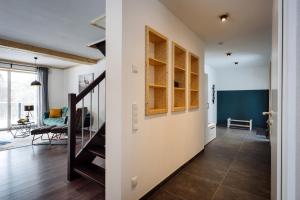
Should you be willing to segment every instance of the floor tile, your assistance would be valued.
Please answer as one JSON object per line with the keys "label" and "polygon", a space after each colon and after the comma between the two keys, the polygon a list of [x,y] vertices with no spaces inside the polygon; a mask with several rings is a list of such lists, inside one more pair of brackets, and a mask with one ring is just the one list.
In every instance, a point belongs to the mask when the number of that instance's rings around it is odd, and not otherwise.
{"label": "floor tile", "polygon": [[204,159],[198,159],[193,162],[185,168],[183,170],[184,173],[188,173],[188,174],[197,176],[201,178],[206,179],[210,181],[217,182],[217,183],[221,182],[224,177],[229,166],[228,162],[226,163],[225,161],[221,160],[212,161],[208,161]]}
{"label": "floor tile", "polygon": [[171,194],[163,190],[159,190],[158,192],[153,195],[153,196],[148,199],[151,200],[185,200],[183,199],[178,197],[173,194]]}
{"label": "floor tile", "polygon": [[177,196],[186,200],[207,200],[211,199],[216,190],[218,186],[218,184],[201,179],[195,176],[183,173],[180,173],[167,183],[166,184],[163,188],[165,190]]}
{"label": "floor tile", "polygon": [[228,187],[225,187],[223,186],[219,188],[214,197],[213,200],[269,200],[266,198],[260,197],[240,190]]}
{"label": "floor tile", "polygon": [[252,194],[266,198],[270,198],[270,181],[262,176],[260,176],[256,174],[250,174],[244,173],[240,171],[230,170],[223,183],[223,186],[228,186],[234,188],[251,193]]}

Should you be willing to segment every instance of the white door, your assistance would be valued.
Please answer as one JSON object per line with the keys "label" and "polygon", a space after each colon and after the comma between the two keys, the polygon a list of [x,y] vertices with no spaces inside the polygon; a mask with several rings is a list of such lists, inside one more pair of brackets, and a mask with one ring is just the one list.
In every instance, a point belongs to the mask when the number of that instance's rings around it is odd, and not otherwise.
{"label": "white door", "polygon": [[270,84],[270,105],[269,116],[270,130],[271,152],[271,200],[281,200],[281,160],[282,162],[281,153],[281,103],[282,91],[281,87],[282,83],[282,0],[273,0],[273,14],[272,37],[272,59],[271,63]]}

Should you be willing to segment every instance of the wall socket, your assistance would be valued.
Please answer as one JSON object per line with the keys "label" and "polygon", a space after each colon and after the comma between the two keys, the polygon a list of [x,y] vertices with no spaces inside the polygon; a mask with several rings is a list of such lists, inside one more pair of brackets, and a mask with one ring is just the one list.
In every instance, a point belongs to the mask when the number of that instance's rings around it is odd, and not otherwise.
{"label": "wall socket", "polygon": [[133,103],[132,106],[132,130],[134,134],[137,130],[138,132],[138,107],[137,103]]}
{"label": "wall socket", "polygon": [[131,178],[131,188],[134,189],[137,187],[138,183],[138,176],[135,176]]}
{"label": "wall socket", "polygon": [[134,65],[132,65],[132,73],[138,73],[138,66]]}

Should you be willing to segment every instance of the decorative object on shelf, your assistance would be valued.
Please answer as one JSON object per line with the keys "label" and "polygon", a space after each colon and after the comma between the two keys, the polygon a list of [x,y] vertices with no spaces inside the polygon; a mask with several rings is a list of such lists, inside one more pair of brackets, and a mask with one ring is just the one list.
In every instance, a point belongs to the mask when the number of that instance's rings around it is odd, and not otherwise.
{"label": "decorative object on shelf", "polygon": [[148,115],[162,114],[168,112],[168,100],[167,96],[168,86],[168,75],[167,77],[168,69],[168,39],[164,36],[153,29],[147,26],[146,27],[146,67],[145,88],[145,92],[146,96],[145,101],[145,114]]}
{"label": "decorative object on shelf", "polygon": [[30,115],[33,119],[33,116],[31,112],[32,111],[34,110],[34,106],[32,105],[25,105],[24,107],[24,111],[27,112],[26,119],[28,123],[30,120],[29,121]]}
{"label": "decorative object on shelf", "polygon": [[78,85],[79,89],[79,93],[83,91],[86,87],[94,81],[94,73],[89,73],[91,74],[87,74],[79,75],[79,80]]}
{"label": "decorative object on shelf", "polygon": [[172,112],[176,112],[183,111],[186,109],[186,72],[187,66],[186,68],[187,62],[187,53],[186,49],[174,42],[172,42],[172,60],[173,58],[172,67],[172,77],[174,82],[174,86],[172,88]]}
{"label": "decorative object on shelf", "polygon": [[[41,86],[41,84],[38,80],[34,80],[31,84],[31,86]],[[35,57],[34,56],[35,61],[35,65],[37,68],[37,59],[39,58]]]}
{"label": "decorative object on shelf", "polygon": [[199,107],[199,80],[200,76],[199,69],[199,57],[194,54],[190,53],[189,54],[189,109],[198,109]]}
{"label": "decorative object on shelf", "polygon": [[212,102],[214,105],[215,101],[215,84],[213,84],[212,87]]}

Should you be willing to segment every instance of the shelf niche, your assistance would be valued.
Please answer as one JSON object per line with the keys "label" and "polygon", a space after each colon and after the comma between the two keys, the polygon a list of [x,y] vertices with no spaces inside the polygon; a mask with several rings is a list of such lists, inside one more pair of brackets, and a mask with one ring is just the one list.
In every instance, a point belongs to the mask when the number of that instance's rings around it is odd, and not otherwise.
{"label": "shelf niche", "polygon": [[172,110],[173,112],[184,111],[186,108],[186,83],[187,57],[187,53],[186,49],[185,49],[176,43],[172,41],[172,61],[173,59],[172,66],[172,71],[173,75],[172,84]]}
{"label": "shelf niche", "polygon": [[189,53],[189,109],[195,109],[199,108],[199,57],[191,53]]}
{"label": "shelf niche", "polygon": [[167,69],[168,53],[168,39],[164,36],[148,26],[146,26],[146,79],[145,88],[146,92],[145,113],[147,115],[151,115],[158,114],[167,113],[168,109],[167,97],[168,83],[167,75],[168,73]]}

